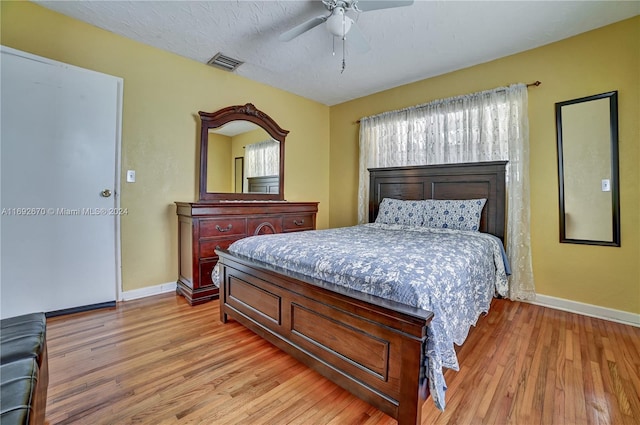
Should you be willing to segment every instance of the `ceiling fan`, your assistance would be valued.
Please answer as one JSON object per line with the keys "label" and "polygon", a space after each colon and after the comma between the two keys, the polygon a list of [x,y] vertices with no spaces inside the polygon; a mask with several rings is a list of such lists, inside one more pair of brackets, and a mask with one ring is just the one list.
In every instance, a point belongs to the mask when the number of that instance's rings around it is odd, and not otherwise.
{"label": "ceiling fan", "polygon": [[343,41],[343,55],[342,72],[345,67],[344,50],[344,44],[347,38],[355,50],[362,52],[368,51],[370,47],[364,36],[357,26],[353,19],[347,15],[350,12],[361,13],[376,10],[408,6],[413,4],[414,0],[321,0],[325,7],[329,12],[329,14],[315,17],[292,28],[279,36],[279,41],[289,41],[325,22],[327,31],[336,37]]}

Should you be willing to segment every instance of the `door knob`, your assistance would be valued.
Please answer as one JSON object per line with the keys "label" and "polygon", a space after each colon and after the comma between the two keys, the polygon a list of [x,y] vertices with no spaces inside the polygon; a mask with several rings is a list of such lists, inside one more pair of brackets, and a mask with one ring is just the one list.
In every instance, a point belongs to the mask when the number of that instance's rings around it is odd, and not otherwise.
{"label": "door knob", "polygon": [[106,198],[110,197],[112,193],[111,190],[107,189],[105,189],[101,192],[101,196]]}

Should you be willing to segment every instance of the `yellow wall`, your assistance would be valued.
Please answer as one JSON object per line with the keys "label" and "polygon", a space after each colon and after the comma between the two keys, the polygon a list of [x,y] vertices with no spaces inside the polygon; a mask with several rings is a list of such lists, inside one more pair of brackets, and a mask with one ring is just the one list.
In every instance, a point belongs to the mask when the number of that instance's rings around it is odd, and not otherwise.
{"label": "yellow wall", "polygon": [[303,201],[319,201],[318,228],[328,227],[329,181],[329,108],[321,104],[139,43],[75,20],[28,2],[3,2],[1,6],[1,41],[3,45],[74,65],[121,77],[124,81],[122,148],[122,182],[127,169],[136,169],[137,183],[122,183],[121,206],[128,209],[128,215],[122,217],[121,226],[123,287],[124,291],[175,281],[177,277],[177,221],[173,201],[195,201],[197,196],[196,147],[199,137],[198,110],[214,111],[223,107],[250,102],[270,115],[279,125],[290,131],[286,141],[285,180],[285,195],[288,200]]}
{"label": "yellow wall", "polygon": [[[529,89],[531,223],[534,276],[537,293],[640,314],[640,149],[640,16],[631,19],[545,46],[483,64],[382,92],[332,107],[331,111],[330,192],[330,227],[355,224],[357,220],[358,128],[354,122],[361,117],[457,95],[479,91],[518,82],[543,81],[542,86]],[[559,244],[558,187],[554,103],[613,90],[619,90],[621,231],[622,248]]]}

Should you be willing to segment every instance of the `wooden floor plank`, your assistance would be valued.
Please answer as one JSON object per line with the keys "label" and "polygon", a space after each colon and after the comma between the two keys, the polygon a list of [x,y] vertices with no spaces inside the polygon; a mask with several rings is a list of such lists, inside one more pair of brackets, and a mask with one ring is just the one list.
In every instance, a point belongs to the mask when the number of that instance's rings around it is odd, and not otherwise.
{"label": "wooden floor plank", "polygon": [[[118,307],[47,319],[50,380],[46,420],[51,424],[181,424],[295,424],[314,425],[341,424],[391,425],[397,423],[385,414],[346,392],[232,320],[226,324],[220,323],[218,301],[190,307],[184,299],[172,293],[119,303]],[[423,424],[639,424],[640,413],[640,329],[620,324],[508,300],[494,300],[490,313],[480,318],[463,346],[457,348],[461,371],[444,371],[448,383],[447,408],[442,413],[428,399],[423,409]]]}

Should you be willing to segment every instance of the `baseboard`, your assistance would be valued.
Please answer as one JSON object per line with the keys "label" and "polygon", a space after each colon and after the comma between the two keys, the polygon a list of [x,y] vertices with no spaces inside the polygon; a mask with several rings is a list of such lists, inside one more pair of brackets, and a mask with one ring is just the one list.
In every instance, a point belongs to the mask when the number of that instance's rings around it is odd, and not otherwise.
{"label": "baseboard", "polygon": [[640,314],[636,314],[632,313],[584,303],[538,294],[536,294],[536,300],[527,302],[541,306],[597,318],[616,322],[637,327],[640,327]]}
{"label": "baseboard", "polygon": [[105,308],[111,308],[116,306],[116,300],[106,302],[88,305],[59,310],[51,311],[45,313],[45,317],[48,318],[54,317],[88,311]]}
{"label": "baseboard", "polygon": [[170,292],[175,292],[176,288],[176,282],[170,282],[162,284],[128,291],[121,292],[121,301],[126,301],[146,297],[160,294]]}

